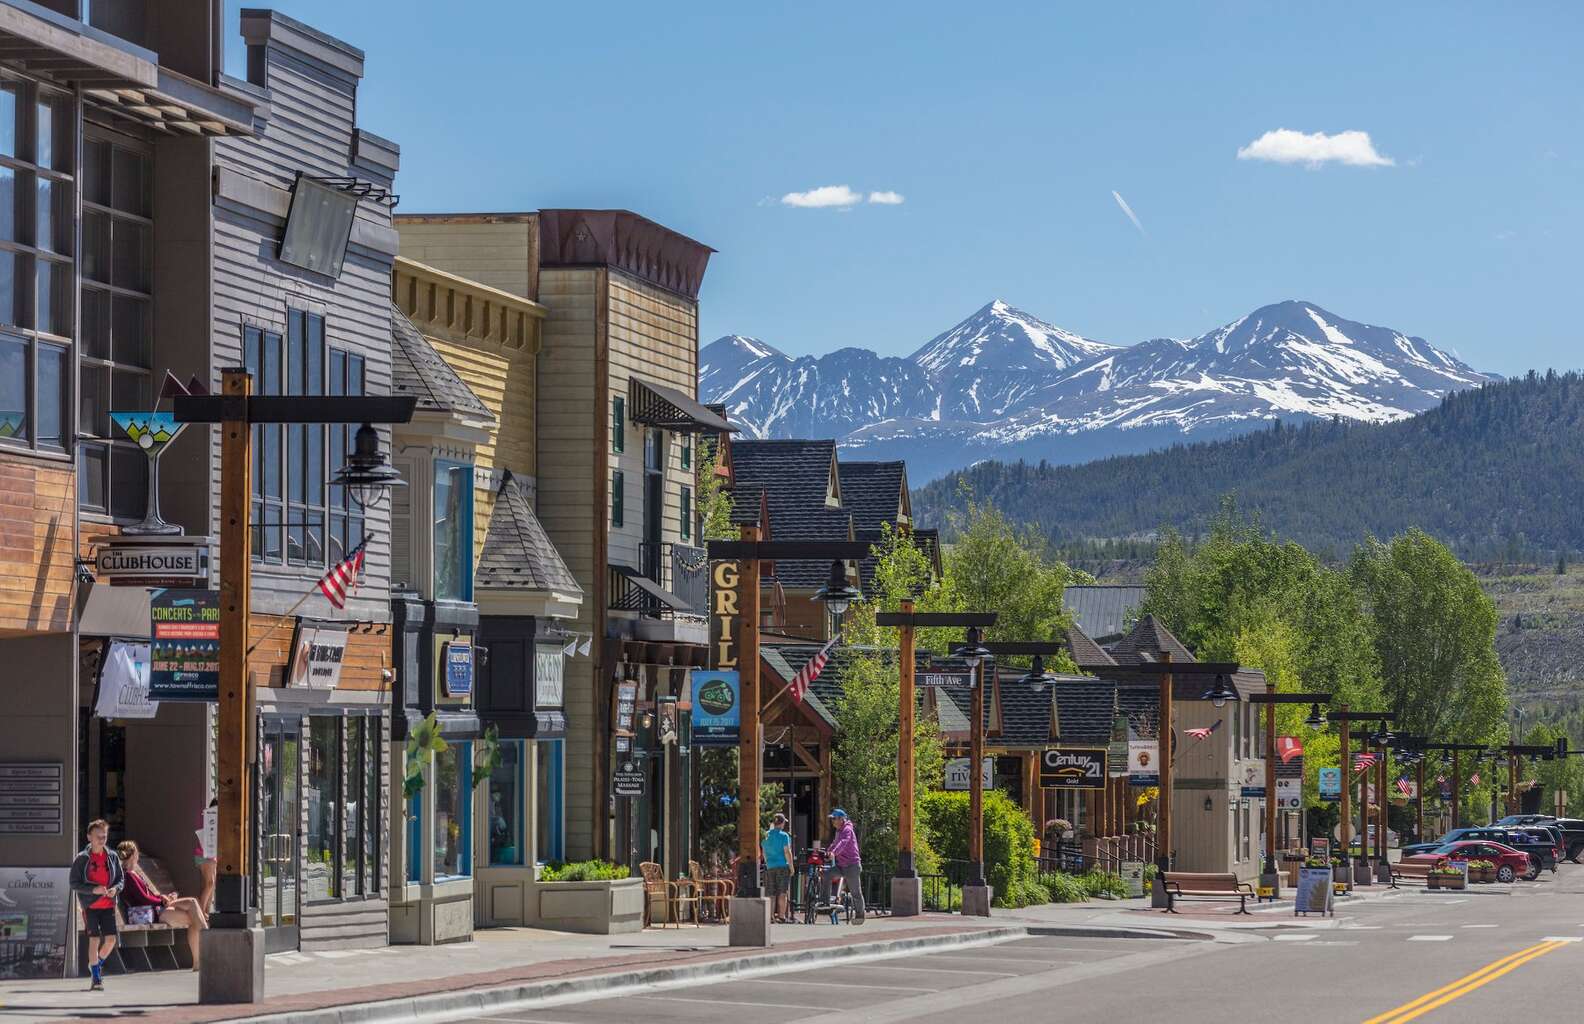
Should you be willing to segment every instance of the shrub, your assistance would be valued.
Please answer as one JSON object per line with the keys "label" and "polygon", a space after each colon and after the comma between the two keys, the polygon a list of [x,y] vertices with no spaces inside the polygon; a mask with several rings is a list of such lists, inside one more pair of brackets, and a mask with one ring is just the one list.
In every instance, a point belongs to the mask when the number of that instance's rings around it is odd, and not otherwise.
{"label": "shrub", "polygon": [[582,882],[626,879],[631,875],[627,866],[599,860],[588,860],[574,863],[553,862],[544,866],[541,870],[539,880],[545,882]]}
{"label": "shrub", "polygon": [[1078,878],[1066,873],[1048,873],[1040,875],[1039,880],[1049,894],[1050,902],[1059,903],[1070,903],[1083,902],[1088,895]]}
{"label": "shrub", "polygon": [[[1025,812],[1004,792],[992,790],[984,793],[984,851],[987,880],[992,887],[996,906],[1024,907],[1038,896],[1034,825]],[[936,791],[925,794],[920,800],[920,830],[926,837],[930,847],[946,860],[966,861],[968,852],[968,793]]]}
{"label": "shrub", "polygon": [[1096,870],[1091,870],[1078,878],[1078,881],[1087,895],[1092,897],[1105,896],[1111,898],[1122,899],[1129,898],[1125,882],[1118,876]]}

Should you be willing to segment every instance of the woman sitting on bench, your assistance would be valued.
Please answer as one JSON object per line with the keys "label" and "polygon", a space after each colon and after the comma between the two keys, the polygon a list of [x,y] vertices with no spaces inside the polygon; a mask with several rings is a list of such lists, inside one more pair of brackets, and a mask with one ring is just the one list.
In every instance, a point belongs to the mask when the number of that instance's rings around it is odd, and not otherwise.
{"label": "woman sitting on bench", "polygon": [[118,845],[117,850],[125,871],[126,881],[122,896],[127,909],[127,922],[131,925],[163,924],[173,928],[185,928],[194,971],[199,969],[200,945],[200,931],[208,927],[208,920],[195,899],[174,893],[162,894],[141,869],[139,849],[134,841],[126,840]]}

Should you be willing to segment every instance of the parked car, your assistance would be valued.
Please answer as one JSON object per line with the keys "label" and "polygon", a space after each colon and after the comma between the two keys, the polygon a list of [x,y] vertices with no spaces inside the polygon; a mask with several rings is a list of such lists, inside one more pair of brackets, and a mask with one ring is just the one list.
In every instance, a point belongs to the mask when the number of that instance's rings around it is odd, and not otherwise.
{"label": "parked car", "polygon": [[1535,859],[1525,852],[1498,842],[1486,840],[1458,841],[1446,844],[1420,856],[1452,860],[1488,860],[1496,865],[1497,881],[1509,883],[1521,876],[1530,881],[1539,876],[1540,868]]}
{"label": "parked car", "polygon": [[1580,863],[1579,857],[1584,854],[1584,819],[1560,818],[1553,822],[1562,832],[1564,843],[1566,859],[1574,863]]}
{"label": "parked car", "polygon": [[1525,826],[1540,823],[1549,823],[1556,820],[1554,816],[1545,814],[1517,814],[1506,816],[1492,823],[1492,827],[1504,827]]}
{"label": "parked car", "polygon": [[1442,845],[1459,841],[1494,841],[1520,850],[1533,856],[1539,867],[1555,871],[1558,859],[1558,848],[1547,832],[1485,826],[1452,829],[1437,842],[1412,844],[1403,848],[1402,855],[1406,857],[1428,853]]}

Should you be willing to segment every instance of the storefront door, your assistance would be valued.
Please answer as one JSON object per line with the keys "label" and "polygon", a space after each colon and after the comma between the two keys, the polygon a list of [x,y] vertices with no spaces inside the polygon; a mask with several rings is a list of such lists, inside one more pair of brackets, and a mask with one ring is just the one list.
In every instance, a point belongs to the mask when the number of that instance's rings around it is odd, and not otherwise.
{"label": "storefront door", "polygon": [[299,943],[300,798],[299,791],[301,732],[300,720],[266,718],[264,722],[260,753],[260,801],[257,818],[260,922],[265,931],[267,953],[298,949]]}

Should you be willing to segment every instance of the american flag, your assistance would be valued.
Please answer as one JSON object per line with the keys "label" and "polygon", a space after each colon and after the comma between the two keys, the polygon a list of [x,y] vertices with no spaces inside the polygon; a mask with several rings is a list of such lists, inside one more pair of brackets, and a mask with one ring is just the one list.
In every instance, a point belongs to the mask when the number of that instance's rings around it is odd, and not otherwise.
{"label": "american flag", "polygon": [[1353,754],[1353,766],[1355,771],[1361,771],[1372,767],[1377,763],[1378,755],[1372,752],[1362,752]]}
{"label": "american flag", "polygon": [[1405,797],[1413,797],[1413,784],[1406,778],[1399,778],[1396,782],[1396,789]]}
{"label": "american flag", "polygon": [[1446,785],[1447,781],[1446,777],[1443,773],[1442,775],[1438,775],[1436,780],[1437,784],[1442,786]]}
{"label": "american flag", "polygon": [[1215,730],[1221,726],[1223,720],[1219,719],[1209,727],[1204,727],[1190,728],[1185,730],[1185,734],[1197,741],[1208,738]]}
{"label": "american flag", "polygon": [[320,590],[333,606],[338,609],[344,609],[346,598],[357,588],[359,575],[363,566],[367,540],[365,539],[341,562],[329,570],[318,584]]}
{"label": "american flag", "polygon": [[833,637],[815,656],[808,661],[789,683],[789,689],[794,701],[801,706],[810,684],[818,678],[829,659],[829,656],[839,637]]}
{"label": "american flag", "polygon": [[1296,757],[1301,757],[1303,753],[1303,748],[1300,741],[1295,737],[1281,736],[1276,738],[1275,750],[1282,764],[1286,764]]}
{"label": "american flag", "polygon": [[1469,784],[1476,787],[1480,785],[1480,777],[1477,771],[1471,775]]}

